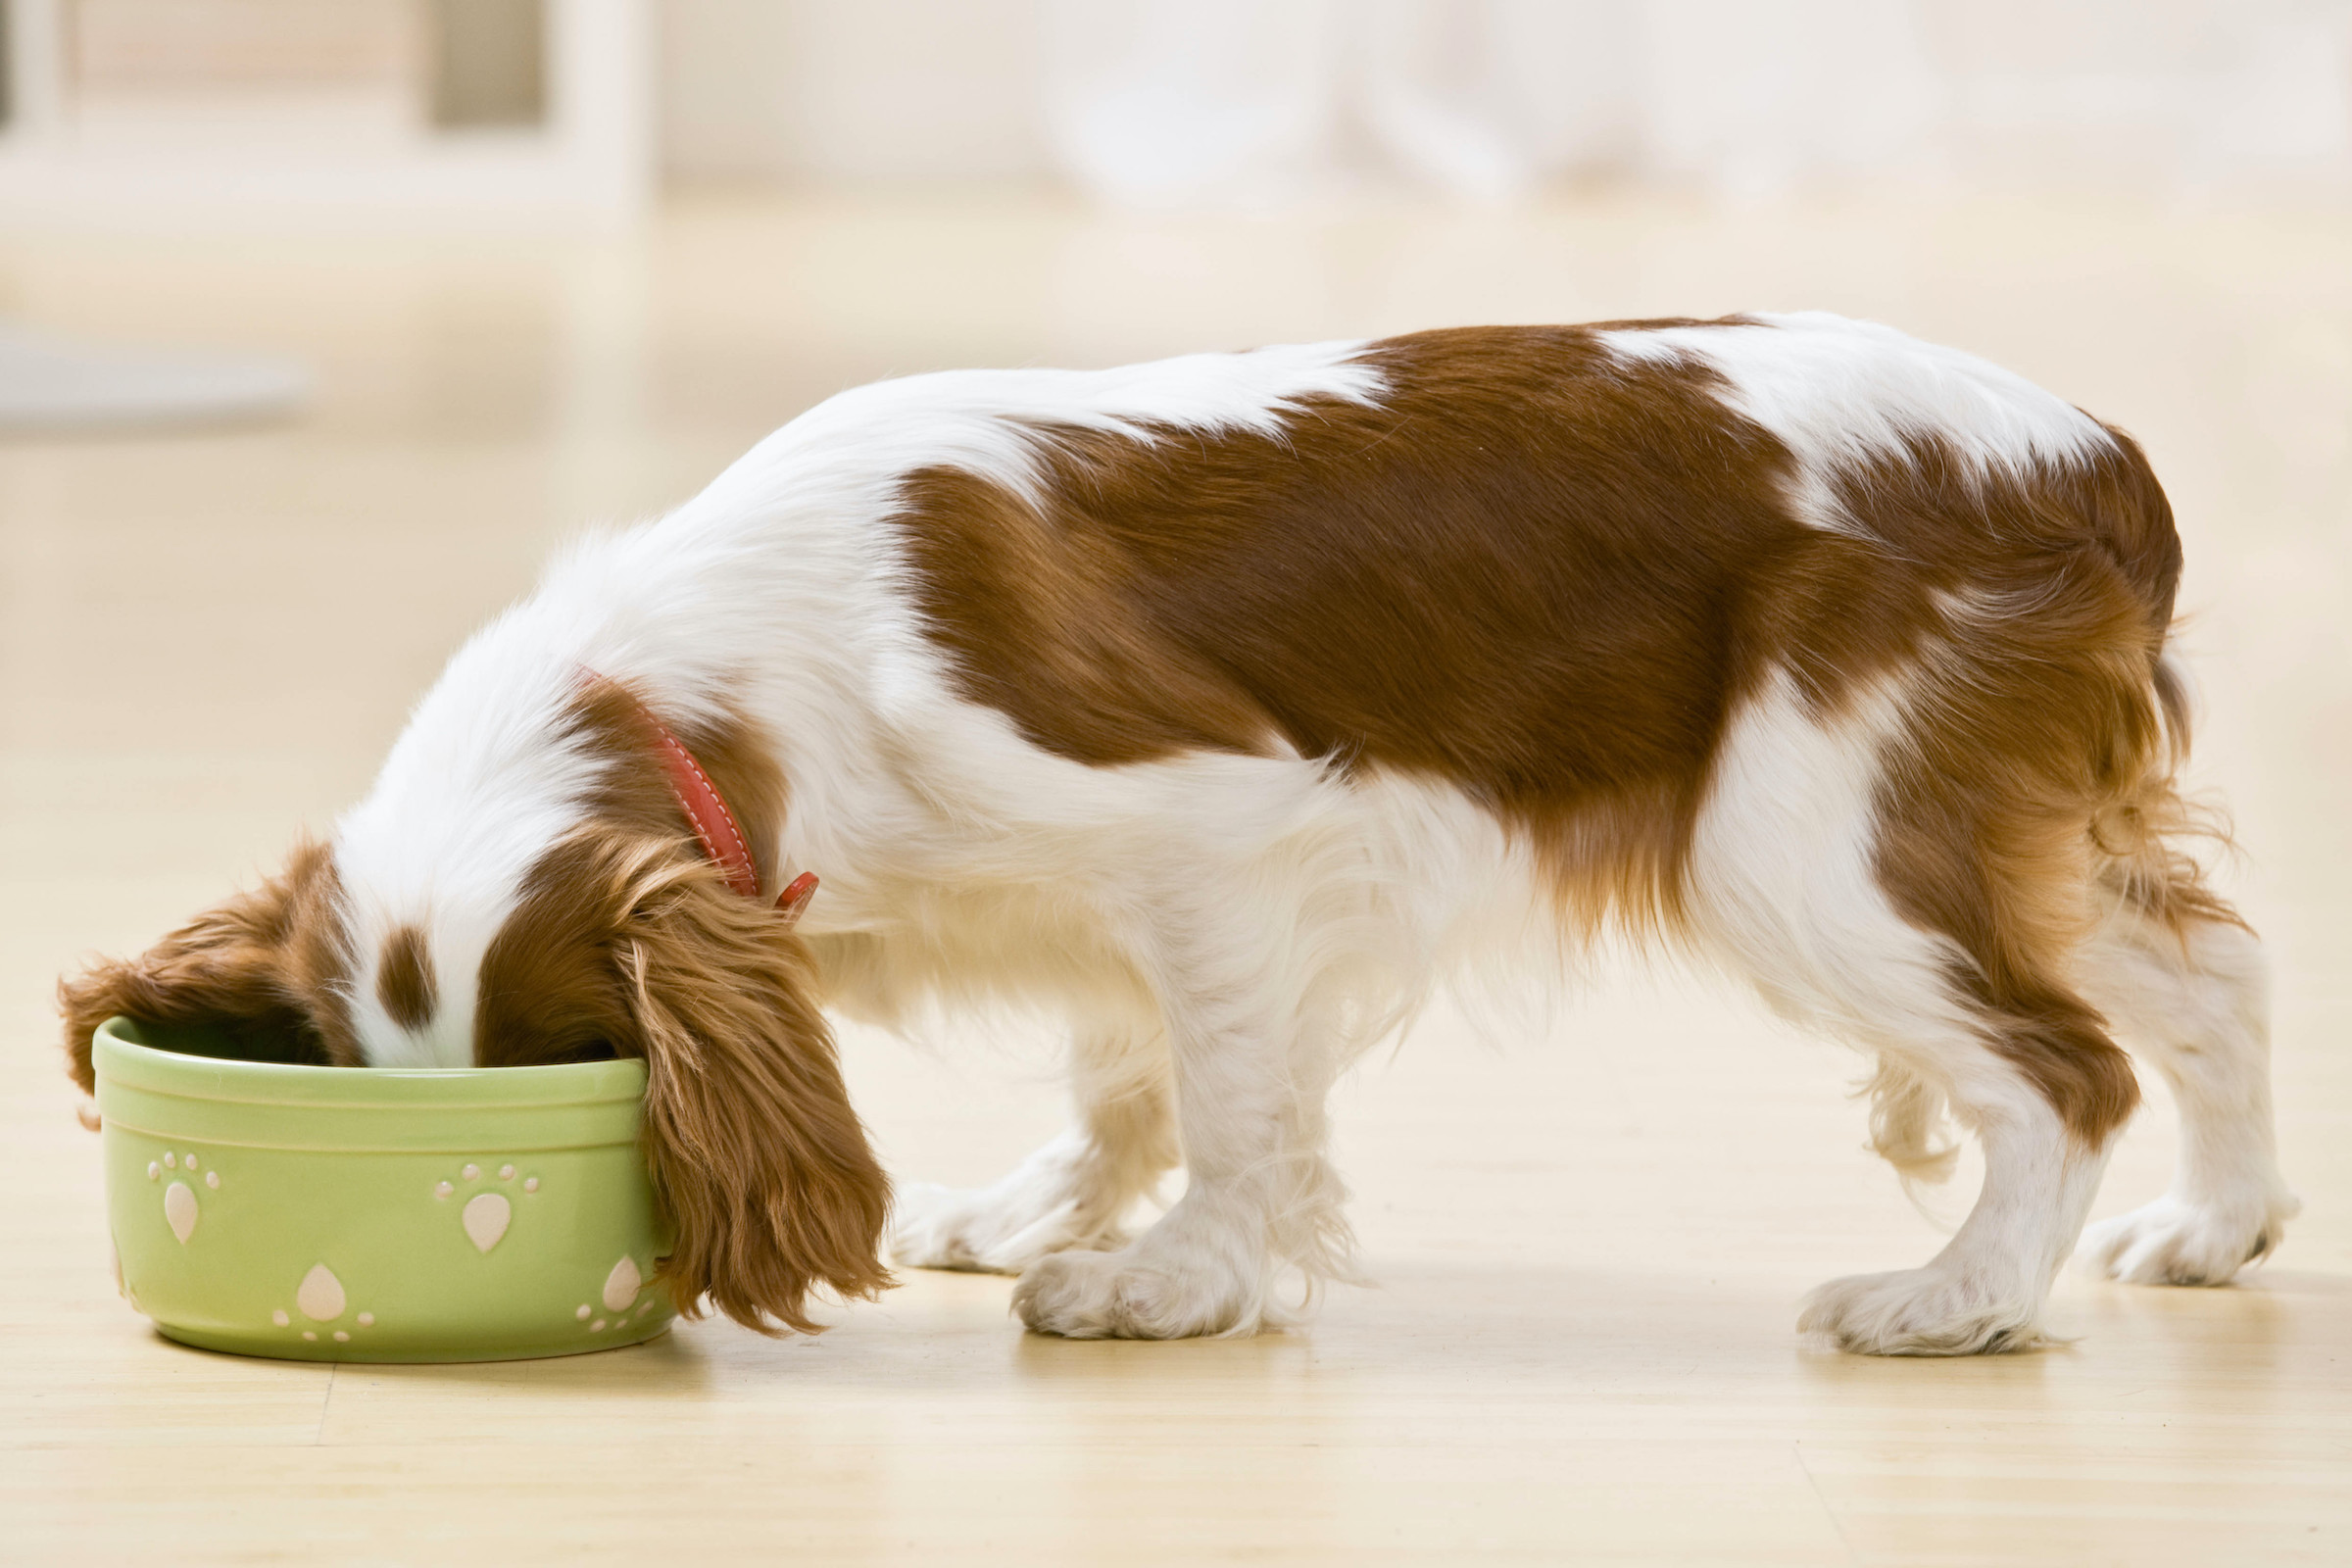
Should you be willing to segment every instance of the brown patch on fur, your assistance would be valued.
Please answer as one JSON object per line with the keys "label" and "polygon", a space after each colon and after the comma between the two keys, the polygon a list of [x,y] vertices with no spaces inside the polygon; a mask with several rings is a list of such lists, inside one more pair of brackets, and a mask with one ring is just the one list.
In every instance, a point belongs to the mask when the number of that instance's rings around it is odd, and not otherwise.
{"label": "brown patch on fur", "polygon": [[210,1025],[257,1042],[257,1055],[291,1038],[321,1061],[352,1066],[361,1059],[340,990],[348,978],[339,909],[340,890],[331,855],[323,844],[299,843],[284,871],[182,926],[135,960],[102,959],[58,987],[71,1076],[87,1093],[95,1088],[90,1054],[94,1030],[117,1013],[150,1023]]}
{"label": "brown patch on fur", "polygon": [[386,937],[379,959],[376,986],[377,999],[393,1022],[405,1030],[417,1030],[431,1019],[437,1004],[437,992],[424,936],[415,925],[403,924]]}
{"label": "brown patch on fur", "polygon": [[[1138,502],[1123,465],[1111,476],[1118,493],[1098,497],[1102,510],[1046,516],[984,478],[957,469],[932,468],[911,476],[906,492],[911,510],[936,524],[916,534],[923,607],[937,639],[953,653],[967,697],[1011,715],[1028,740],[1052,752],[1096,765],[1131,762],[1196,750],[1264,754],[1275,732],[1272,720],[1230,677],[1193,648],[1169,640],[1137,595],[1143,564],[1090,524],[1102,513],[1123,515]],[[1082,438],[1073,436],[1057,455],[1072,462]]]}
{"label": "brown patch on fur", "polygon": [[1772,493],[1788,456],[1762,431],[1729,423],[1701,378],[1671,367],[1619,365],[1588,328],[1498,327],[1417,334],[1377,345],[1370,358],[1393,385],[1381,407],[1309,398],[1280,437],[1169,430],[1154,444],[1062,428],[1039,432],[1047,515],[960,469],[925,469],[907,481],[906,527],[922,608],[967,697],[1003,710],[1034,744],[1091,764],[1136,761],[1194,748],[1265,753],[1276,738],[1311,757],[1454,781],[1525,833],[1556,870],[1564,901],[1587,917],[1671,915],[1706,767],[1731,702],[1753,680],[1759,651],[1740,642],[1735,621],[1746,585],[1814,533],[1757,499]]}
{"label": "brown patch on fur", "polygon": [[[1936,441],[1842,477],[1838,497],[1860,535],[1810,527],[1790,511],[1795,458],[1770,433],[1716,401],[1717,375],[1695,362],[1618,361],[1594,332],[1652,323],[1432,331],[1376,343],[1365,357],[1390,382],[1378,408],[1322,396],[1301,399],[1279,436],[1166,428],[1150,441],[1054,427],[1036,431],[1042,509],[957,468],[909,475],[902,523],[920,605],[965,697],[1003,710],[1034,745],[1099,766],[1203,749],[1267,754],[1279,742],[1347,769],[1381,768],[1452,782],[1528,839],[1551,870],[1569,922],[1675,929],[1683,913],[1690,844],[1727,720],[1772,669],[1787,668],[1825,718],[1884,675],[1924,671],[1910,760],[1888,770],[1880,872],[1907,918],[1951,938],[1968,959],[1956,982],[1985,1016],[1988,1034],[2087,1143],[2103,1140],[2136,1096],[2127,1060],[2061,978],[2096,878],[2143,866],[2176,816],[2158,661],[2180,561],[2168,507],[2135,445],[2029,476],[1979,472]],[[2177,863],[2137,877],[2181,909],[2219,906]],[[2100,838],[2136,819],[2136,848]],[[1999,611],[1981,626],[1960,625],[1972,605]]]}
{"label": "brown patch on fur", "polygon": [[[690,1317],[705,1295],[732,1318],[767,1333],[772,1320],[806,1333],[820,1329],[806,1311],[808,1292],[824,1286],[845,1298],[868,1298],[893,1283],[877,1258],[890,1189],[847,1096],[829,1028],[815,1002],[809,954],[784,915],[730,889],[688,832],[632,698],[608,683],[583,688],[573,717],[613,760],[587,824],[531,869],[518,906],[488,949],[481,970],[474,1054],[482,1065],[514,1065],[606,1054],[643,1058],[650,1072],[642,1139],[655,1184],[675,1231],[660,1271]],[[754,729],[672,724],[730,801],[770,887],[785,787]]]}

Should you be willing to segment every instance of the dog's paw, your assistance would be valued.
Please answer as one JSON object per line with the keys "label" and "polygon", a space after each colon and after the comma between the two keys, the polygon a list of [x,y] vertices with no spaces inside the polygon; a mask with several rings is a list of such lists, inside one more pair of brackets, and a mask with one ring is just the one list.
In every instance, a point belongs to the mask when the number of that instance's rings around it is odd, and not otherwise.
{"label": "dog's paw", "polygon": [[888,1246],[897,1264],[906,1267],[1018,1274],[1043,1257],[1067,1249],[1116,1243],[1116,1238],[1090,1236],[1080,1222],[1080,1203],[1047,1185],[1010,1182],[976,1191],[951,1189],[927,1183],[906,1183],[898,1189]]}
{"label": "dog's paw", "polygon": [[2030,1299],[2012,1299],[1983,1282],[1932,1267],[1842,1278],[1820,1287],[1807,1298],[1799,1318],[1799,1331],[1825,1335],[1843,1350],[1874,1355],[1954,1356],[2027,1349],[2045,1342],[2038,1326],[2038,1303]]}
{"label": "dog's paw", "polygon": [[2300,1206],[2288,1198],[2235,1207],[2194,1204],[2167,1196],[2131,1211],[2087,1227],[2077,1250],[2078,1266],[2095,1277],[2144,1285],[2210,1286],[2228,1283],[2242,1266],[2276,1249],[2282,1237],[2284,1224]]}
{"label": "dog's paw", "polygon": [[1146,1262],[1133,1248],[1119,1252],[1060,1252],[1038,1261],[1023,1274],[1013,1296],[1013,1308],[1032,1331],[1071,1338],[1169,1339],[1252,1333],[1260,1326],[1254,1292],[1240,1290],[1226,1280],[1196,1277]]}

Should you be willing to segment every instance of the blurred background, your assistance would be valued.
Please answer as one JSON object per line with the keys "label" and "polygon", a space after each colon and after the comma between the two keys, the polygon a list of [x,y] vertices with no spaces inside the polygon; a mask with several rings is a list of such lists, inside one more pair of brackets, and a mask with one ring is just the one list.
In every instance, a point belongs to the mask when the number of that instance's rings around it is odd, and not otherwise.
{"label": "blurred background", "polygon": [[[2236,882],[2279,956],[2283,1139],[2298,1181],[2352,1186],[2352,1091],[2325,1043],[2352,1032],[2347,779],[2352,762],[2352,4],[2344,0],[0,0],[0,1064],[28,1089],[7,1133],[60,1236],[20,1255],[96,1247],[95,1186],[53,1054],[52,978],[87,951],[137,951],[359,796],[411,704],[465,633],[519,592],[564,534],[674,506],[773,427],[837,389],[882,375],[970,364],[1103,365],[1191,350],[1386,333],[1442,324],[1823,308],[1880,319],[2000,361],[2142,437],[2173,496],[2189,553],[2186,639],[2210,697],[2197,769],[2234,804],[2247,856]],[[1632,1224],[1646,1257],[1683,1245],[1608,1195],[1675,1186],[1643,1161],[1715,1170],[1721,1223],[1768,1245],[1800,1200],[1741,1167],[1769,1159],[1829,1237],[1882,1236],[1890,1264],[1919,1250],[1919,1225],[1838,1093],[1854,1064],[1830,1047],[1761,1046],[1717,1001],[1603,1002],[1543,1066],[1563,1086],[1513,1135],[1465,1107],[1485,1152],[1420,1136],[1461,1054],[1420,1044],[1350,1087],[1341,1137],[1382,1144],[1357,1217],[1374,1254],[1516,1255]],[[1057,1121],[1054,1093],[952,1053],[919,1064],[879,1045],[850,1053],[860,1103],[904,1175],[989,1180]],[[1552,1221],[1462,1206],[1480,1161],[1557,1169],[1595,1206]],[[1641,1132],[1689,1095],[1806,1131],[1740,1144]],[[2159,1191],[2169,1154],[2161,1119],[2119,1157],[2102,1213]],[[2352,1264],[2352,1230],[2318,1217],[2289,1246],[2305,1263]]]}
{"label": "blurred background", "polygon": [[1120,207],[1274,209],[1393,182],[1489,205],[1524,200],[1567,182],[1620,181],[1757,202],[1839,183],[2123,189],[2173,200],[2344,195],[2352,186],[2348,7],[2330,0],[6,0],[6,138],[0,198],[13,219],[260,206],[626,220],[665,189],[692,182],[1053,182]]}

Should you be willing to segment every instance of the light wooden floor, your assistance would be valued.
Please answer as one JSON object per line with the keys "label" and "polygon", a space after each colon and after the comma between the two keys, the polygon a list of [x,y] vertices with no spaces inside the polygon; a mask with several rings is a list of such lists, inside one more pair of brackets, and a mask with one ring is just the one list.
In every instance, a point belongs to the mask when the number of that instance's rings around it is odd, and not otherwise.
{"label": "light wooden floor", "polygon": [[[320,367],[323,401],[300,425],[204,436],[0,445],[0,1549],[7,1562],[521,1562],[557,1557],[838,1562],[1566,1561],[2146,1564],[2352,1561],[2352,1009],[2341,955],[2351,934],[2352,220],[2147,215],[2077,204],[1725,216],[1621,200],[1465,220],[1397,207],[1281,221],[1118,222],[1014,198],[871,205],[683,203],[635,242],[0,239],[0,312],[113,338],[293,350]],[[1968,1363],[1860,1361],[1805,1348],[1790,1328],[1799,1294],[1832,1274],[1923,1261],[1939,1237],[1862,1149],[1850,1059],[1684,982],[1612,973],[1554,1020],[1437,1021],[1342,1091],[1342,1147],[1375,1291],[1339,1290],[1307,1330],[1234,1344],[1070,1344],[1022,1336],[998,1279],[920,1274],[820,1339],[773,1343],[709,1323],[628,1352],[487,1368],[327,1369],[203,1355],[158,1340],[110,1288],[95,1155],[56,1063],[47,987],[78,953],[138,948],[354,798],[437,663],[569,527],[679,499],[766,429],[829,390],[885,372],[969,363],[1110,363],[1163,352],[1494,319],[1567,319],[1804,305],[1876,317],[1995,356],[2143,436],[2174,492],[2191,558],[2185,598],[2212,709],[2201,771],[2233,798],[2251,859],[2239,882],[2278,955],[2282,1145],[2309,1209],[2270,1266],[2221,1292],[2061,1286],[2066,1348]],[[985,1180],[1054,1125],[1045,1042],[950,1027],[924,1049],[857,1034],[848,1041],[858,1100],[903,1174]],[[2099,1212],[2161,1190],[2171,1131],[2161,1103],[2131,1132]]]}

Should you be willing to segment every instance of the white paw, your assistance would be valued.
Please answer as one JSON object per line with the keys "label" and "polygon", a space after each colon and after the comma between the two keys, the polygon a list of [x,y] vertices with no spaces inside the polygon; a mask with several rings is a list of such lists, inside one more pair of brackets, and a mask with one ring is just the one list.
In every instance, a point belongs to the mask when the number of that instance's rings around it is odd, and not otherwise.
{"label": "white paw", "polygon": [[2135,1284],[2191,1286],[2224,1284],[2248,1262],[2276,1249],[2282,1237],[2284,1223],[2300,1205],[2287,1198],[2233,1207],[2212,1204],[2192,1204],[2169,1195],[2124,1214],[2087,1227],[2077,1249],[2078,1265],[2095,1277]]}
{"label": "white paw", "polygon": [[1072,1338],[1170,1339],[1253,1333],[1259,1326],[1258,1293],[1221,1277],[1221,1271],[1178,1272],[1143,1260],[1137,1248],[1115,1252],[1062,1252],[1042,1259],[1024,1273],[1014,1293],[1013,1307],[1030,1330]]}
{"label": "white paw", "polygon": [[2036,1300],[2012,1297],[1989,1283],[1932,1267],[1879,1274],[1845,1277],[1819,1287],[1808,1298],[1799,1316],[1799,1331],[1826,1335],[1844,1350],[1877,1355],[1965,1355],[2030,1348],[2042,1342]]}
{"label": "white paw", "polygon": [[1088,1233],[1077,1201],[1050,1186],[1009,1181],[985,1190],[957,1190],[927,1183],[906,1183],[898,1188],[888,1247],[900,1266],[978,1272],[1019,1273],[1042,1257],[1071,1248],[1117,1244],[1115,1232]]}

